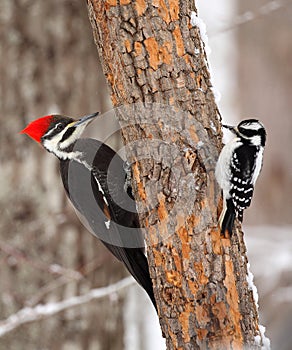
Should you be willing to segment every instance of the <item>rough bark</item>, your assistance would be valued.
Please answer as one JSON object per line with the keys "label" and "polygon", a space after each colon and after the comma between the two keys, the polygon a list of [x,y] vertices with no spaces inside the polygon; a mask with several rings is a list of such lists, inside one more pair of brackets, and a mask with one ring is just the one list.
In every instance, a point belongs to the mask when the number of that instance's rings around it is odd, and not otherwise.
{"label": "rough bark", "polygon": [[247,284],[246,251],[242,233],[239,228],[231,239],[220,237],[217,225],[217,218],[220,195],[214,177],[214,169],[221,145],[220,120],[214,98],[205,51],[198,28],[190,25],[191,11],[196,11],[193,1],[138,0],[134,2],[126,0],[88,0],[88,9],[95,40],[102,62],[104,73],[109,84],[112,103],[117,109],[117,115],[123,128],[122,132],[133,171],[135,195],[139,203],[140,219],[145,228],[149,259],[162,330],[165,335],[168,349],[241,349],[245,344],[256,349],[254,338],[258,333],[258,316],[252,293]]}

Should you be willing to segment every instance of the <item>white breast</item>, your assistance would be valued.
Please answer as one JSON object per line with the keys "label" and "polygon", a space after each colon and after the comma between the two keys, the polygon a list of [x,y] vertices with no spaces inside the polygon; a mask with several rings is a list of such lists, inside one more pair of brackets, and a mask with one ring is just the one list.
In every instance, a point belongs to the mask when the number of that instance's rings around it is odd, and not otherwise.
{"label": "white breast", "polygon": [[217,161],[215,173],[216,179],[223,191],[223,193],[226,200],[230,197],[229,193],[230,189],[230,180],[231,176],[230,163],[235,147],[236,148],[242,145],[242,142],[240,142],[239,138],[234,138],[228,143],[224,146],[220,154],[218,161]]}

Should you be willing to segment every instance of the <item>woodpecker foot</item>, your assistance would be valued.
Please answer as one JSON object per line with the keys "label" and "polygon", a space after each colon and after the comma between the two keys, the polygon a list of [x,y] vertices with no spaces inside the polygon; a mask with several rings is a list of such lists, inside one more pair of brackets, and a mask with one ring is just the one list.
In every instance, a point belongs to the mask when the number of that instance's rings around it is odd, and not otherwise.
{"label": "woodpecker foot", "polygon": [[125,173],[126,176],[125,177],[124,189],[127,194],[132,198],[133,198],[132,189],[132,182],[131,184],[132,178],[132,170],[131,163],[130,163],[127,161],[126,160],[123,164],[123,166]]}

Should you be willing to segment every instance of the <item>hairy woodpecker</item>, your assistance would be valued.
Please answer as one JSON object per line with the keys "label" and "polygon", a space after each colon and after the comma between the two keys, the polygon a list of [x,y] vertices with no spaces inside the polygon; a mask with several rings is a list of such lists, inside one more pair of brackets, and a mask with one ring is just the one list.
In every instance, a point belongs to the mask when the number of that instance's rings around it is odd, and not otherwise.
{"label": "hairy woodpecker", "polygon": [[248,119],[240,122],[237,127],[225,125],[222,126],[233,132],[237,136],[224,146],[220,154],[216,167],[215,175],[218,183],[223,191],[223,209],[219,221],[221,229],[221,233],[225,234],[226,229],[231,236],[234,223],[236,216],[242,223],[243,217],[243,210],[250,206],[255,184],[262,167],[263,157],[263,153],[266,141],[266,132],[262,123],[255,119]]}
{"label": "hairy woodpecker", "polygon": [[131,194],[131,188],[125,186],[127,176],[124,166],[124,162],[117,153],[108,146],[98,140],[80,137],[85,127],[100,113],[95,113],[76,120],[70,117],[59,115],[51,115],[40,118],[32,122],[20,132],[26,134],[39,143],[48,151],[54,154],[60,161],[60,172],[64,187],[69,198],[77,210],[85,219],[91,230],[111,252],[116,258],[122,262],[134,278],[147,292],[154,306],[157,310],[147,259],[145,253],[144,241],[135,207],[135,203]]}

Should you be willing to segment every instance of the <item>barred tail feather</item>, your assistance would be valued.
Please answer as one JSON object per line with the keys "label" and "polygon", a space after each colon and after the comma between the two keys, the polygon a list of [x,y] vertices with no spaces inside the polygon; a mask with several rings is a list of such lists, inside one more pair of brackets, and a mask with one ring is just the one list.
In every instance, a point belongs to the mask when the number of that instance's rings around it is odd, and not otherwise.
{"label": "barred tail feather", "polygon": [[239,210],[238,213],[238,219],[241,223],[243,220],[243,210]]}

